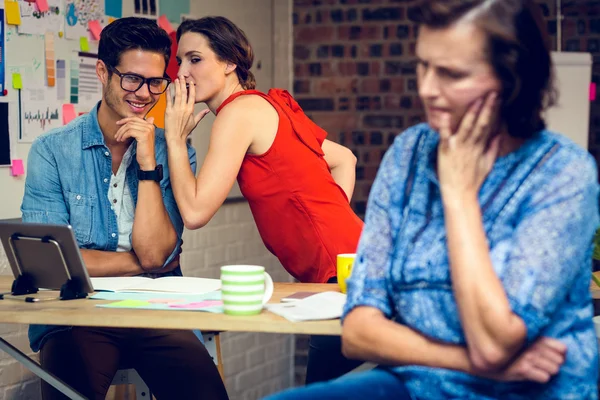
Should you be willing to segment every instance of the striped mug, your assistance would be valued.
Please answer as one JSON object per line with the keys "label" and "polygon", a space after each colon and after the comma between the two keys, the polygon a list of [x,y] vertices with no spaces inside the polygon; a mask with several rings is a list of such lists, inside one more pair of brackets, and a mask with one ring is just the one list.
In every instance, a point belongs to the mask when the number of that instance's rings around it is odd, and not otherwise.
{"label": "striped mug", "polygon": [[228,265],[221,267],[221,286],[223,306],[225,314],[238,316],[243,315],[252,315],[259,314],[264,306],[270,299],[273,293],[273,281],[269,274],[265,272],[265,267],[254,265]]}

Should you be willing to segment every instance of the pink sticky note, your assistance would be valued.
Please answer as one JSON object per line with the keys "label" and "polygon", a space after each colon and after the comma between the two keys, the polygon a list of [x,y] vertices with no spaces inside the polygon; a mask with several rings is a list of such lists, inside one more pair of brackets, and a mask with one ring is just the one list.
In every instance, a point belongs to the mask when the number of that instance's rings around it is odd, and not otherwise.
{"label": "pink sticky note", "polygon": [[19,176],[24,175],[24,168],[23,161],[20,159],[13,159],[12,161],[11,172],[12,176]]}
{"label": "pink sticky note", "polygon": [[589,100],[591,101],[595,101],[596,97],[596,83],[592,82],[591,84],[590,82],[589,95]]}
{"label": "pink sticky note", "polygon": [[63,104],[62,110],[63,112],[63,124],[67,124],[77,117],[77,113],[76,112],[73,104]]}
{"label": "pink sticky note", "polygon": [[170,308],[191,309],[209,308],[210,307],[222,306],[223,304],[221,300],[205,300],[203,301],[197,302],[193,302],[181,304],[173,304],[169,305]]}
{"label": "pink sticky note", "polygon": [[49,9],[48,5],[47,0],[36,0],[36,4],[40,12],[47,12]]}
{"label": "pink sticky note", "polygon": [[92,35],[93,40],[97,40],[96,41],[100,40],[100,36],[103,29],[98,20],[92,20],[88,22],[88,27]]}
{"label": "pink sticky note", "polygon": [[161,15],[158,19],[158,25],[167,32],[167,34],[174,32],[174,30],[166,15]]}

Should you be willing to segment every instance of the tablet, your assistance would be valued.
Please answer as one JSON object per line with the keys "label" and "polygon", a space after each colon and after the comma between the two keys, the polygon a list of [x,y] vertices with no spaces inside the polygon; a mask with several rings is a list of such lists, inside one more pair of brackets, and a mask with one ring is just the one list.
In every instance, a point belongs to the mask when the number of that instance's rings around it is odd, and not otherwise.
{"label": "tablet", "polygon": [[0,239],[15,279],[22,275],[28,275],[34,288],[61,290],[68,281],[78,281],[78,290],[83,294],[92,293],[94,290],[85,266],[72,229],[70,225],[56,225],[50,224],[28,223],[12,220],[2,220],[0,224]]}

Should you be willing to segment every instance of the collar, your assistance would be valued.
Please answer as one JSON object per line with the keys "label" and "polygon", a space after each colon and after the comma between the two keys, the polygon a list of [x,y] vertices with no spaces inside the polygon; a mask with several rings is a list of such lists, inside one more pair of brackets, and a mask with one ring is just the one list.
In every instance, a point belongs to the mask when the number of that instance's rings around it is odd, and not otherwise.
{"label": "collar", "polygon": [[101,103],[102,102],[98,102],[92,109],[90,112],[84,115],[83,130],[82,149],[87,149],[94,146],[104,146],[105,142],[104,137],[100,128],[98,120],[98,110]]}

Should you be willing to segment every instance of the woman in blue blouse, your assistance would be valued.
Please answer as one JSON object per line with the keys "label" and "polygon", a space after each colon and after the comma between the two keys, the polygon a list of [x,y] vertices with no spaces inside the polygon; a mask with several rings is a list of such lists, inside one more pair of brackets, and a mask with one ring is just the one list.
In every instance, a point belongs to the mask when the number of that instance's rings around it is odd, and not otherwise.
{"label": "woman in blue blouse", "polygon": [[399,136],[383,160],[369,198],[365,225],[348,290],[348,298],[343,319],[343,344],[345,355],[381,364],[375,370],[349,375],[333,381],[280,393],[275,399],[529,399],[597,399],[598,350],[592,322],[592,307],[589,290],[593,230],[599,225],[597,168],[589,154],[566,138],[546,130],[541,111],[552,101],[552,64],[537,5],[531,0],[449,0],[423,2],[413,14],[420,26],[417,44],[419,94],[427,114],[427,124],[416,125]]}

